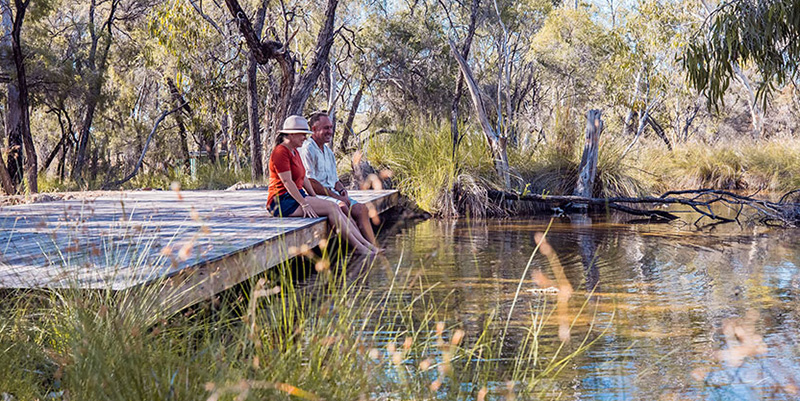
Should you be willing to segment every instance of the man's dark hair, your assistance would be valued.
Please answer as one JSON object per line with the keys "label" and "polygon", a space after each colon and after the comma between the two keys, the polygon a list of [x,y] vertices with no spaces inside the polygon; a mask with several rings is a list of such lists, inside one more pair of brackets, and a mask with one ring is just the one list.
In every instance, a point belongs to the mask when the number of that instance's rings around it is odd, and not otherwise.
{"label": "man's dark hair", "polygon": [[322,117],[326,117],[330,118],[330,117],[327,110],[320,110],[322,111],[317,111],[312,113],[309,117],[308,119],[309,127],[312,128]]}

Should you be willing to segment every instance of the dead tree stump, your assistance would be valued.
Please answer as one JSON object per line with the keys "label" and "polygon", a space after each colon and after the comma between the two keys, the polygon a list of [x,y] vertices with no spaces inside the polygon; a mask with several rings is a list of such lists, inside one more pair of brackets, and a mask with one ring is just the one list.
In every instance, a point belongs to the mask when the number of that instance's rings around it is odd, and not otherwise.
{"label": "dead tree stump", "polygon": [[[603,123],[600,110],[593,109],[588,111],[586,129],[585,144],[581,161],[578,171],[579,173],[576,186],[572,196],[592,197],[598,162],[599,144],[599,137],[603,129]],[[584,208],[588,205],[576,205],[580,207]]]}

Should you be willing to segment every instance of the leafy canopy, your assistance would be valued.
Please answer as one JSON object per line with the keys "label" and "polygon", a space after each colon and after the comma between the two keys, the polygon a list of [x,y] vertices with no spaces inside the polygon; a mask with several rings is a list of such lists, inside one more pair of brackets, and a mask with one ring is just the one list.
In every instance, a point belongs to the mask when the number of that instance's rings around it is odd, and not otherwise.
{"label": "leafy canopy", "polygon": [[800,0],[733,0],[722,4],[709,15],[706,26],[708,30],[704,38],[697,37],[689,46],[682,60],[684,68],[688,71],[690,83],[698,90],[705,94],[710,104],[716,107],[721,102],[723,96],[739,66],[745,63],[753,63],[762,77],[757,89],[757,96],[765,105],[769,96],[775,89],[795,79],[800,58]]}

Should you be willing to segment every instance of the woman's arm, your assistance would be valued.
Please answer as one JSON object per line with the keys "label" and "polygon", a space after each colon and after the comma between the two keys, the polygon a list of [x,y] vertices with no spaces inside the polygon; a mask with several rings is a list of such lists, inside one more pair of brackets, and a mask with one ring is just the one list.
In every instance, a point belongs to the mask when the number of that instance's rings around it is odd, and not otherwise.
{"label": "woman's arm", "polygon": [[303,185],[307,193],[311,196],[315,196],[317,195],[310,180],[307,175],[304,178]]}
{"label": "woman's arm", "polygon": [[[296,185],[291,178],[291,171],[286,171],[284,172],[279,172],[278,176],[289,193],[301,206],[305,217],[318,217],[318,216],[306,201],[300,193]],[[307,181],[307,178],[304,178],[304,186]]]}

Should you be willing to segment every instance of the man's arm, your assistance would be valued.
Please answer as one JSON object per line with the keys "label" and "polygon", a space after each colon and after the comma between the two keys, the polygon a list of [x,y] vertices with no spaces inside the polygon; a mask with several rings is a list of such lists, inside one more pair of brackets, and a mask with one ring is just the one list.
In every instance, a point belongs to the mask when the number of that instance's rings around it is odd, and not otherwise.
{"label": "man's arm", "polygon": [[317,195],[322,195],[332,197],[342,201],[346,203],[349,201],[346,196],[342,196],[333,191],[330,190],[322,185],[321,183],[314,179],[309,177],[308,179]]}
{"label": "man's arm", "polygon": [[349,202],[349,196],[345,187],[342,183],[341,181],[337,180],[337,181],[333,189],[338,192],[342,197],[347,198]]}

